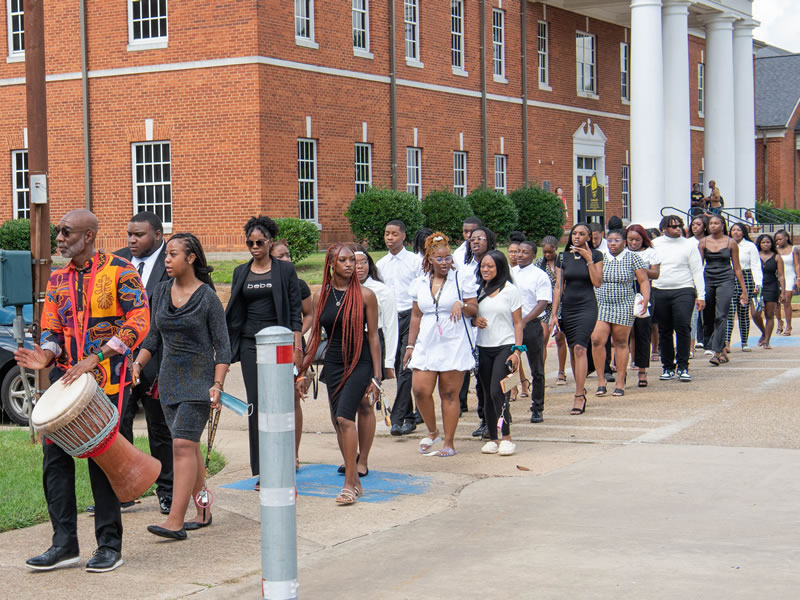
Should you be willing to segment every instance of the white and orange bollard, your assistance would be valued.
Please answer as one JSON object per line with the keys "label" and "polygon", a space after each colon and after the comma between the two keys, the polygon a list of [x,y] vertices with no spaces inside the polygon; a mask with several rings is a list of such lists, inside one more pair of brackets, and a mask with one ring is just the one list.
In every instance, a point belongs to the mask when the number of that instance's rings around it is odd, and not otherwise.
{"label": "white and orange bollard", "polygon": [[261,529],[262,551],[262,597],[269,600],[292,600],[298,598],[296,524],[296,492],[293,339],[293,332],[283,327],[273,326],[261,330],[256,336],[258,380],[258,418],[259,434]]}

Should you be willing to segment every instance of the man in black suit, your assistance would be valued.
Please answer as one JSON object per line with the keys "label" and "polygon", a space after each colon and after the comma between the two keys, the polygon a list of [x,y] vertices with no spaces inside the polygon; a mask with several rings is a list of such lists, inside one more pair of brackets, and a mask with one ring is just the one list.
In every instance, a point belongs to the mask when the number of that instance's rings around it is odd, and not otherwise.
{"label": "man in black suit", "polygon": [[[130,397],[120,421],[120,433],[130,441],[133,441],[133,421],[140,401],[144,407],[151,455],[161,461],[161,472],[156,482],[161,514],[168,514],[172,503],[173,473],[173,461],[172,438],[164,417],[160,400],[152,396],[151,392],[156,381],[161,357],[158,353],[142,370],[140,384],[132,388]],[[148,211],[143,211],[134,216],[129,223],[127,231],[128,247],[119,250],[114,253],[130,261],[139,272],[145,287],[148,297],[152,297],[156,287],[161,282],[169,279],[165,269],[166,245],[163,238],[163,225],[158,216]]]}

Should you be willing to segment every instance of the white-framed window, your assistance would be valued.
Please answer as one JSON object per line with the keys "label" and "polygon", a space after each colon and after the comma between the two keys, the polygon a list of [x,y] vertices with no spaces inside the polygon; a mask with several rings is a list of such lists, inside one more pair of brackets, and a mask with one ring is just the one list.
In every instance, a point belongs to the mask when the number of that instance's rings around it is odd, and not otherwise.
{"label": "white-framed window", "polygon": [[698,100],[698,112],[699,116],[704,117],[705,96],[704,92],[705,84],[705,67],[704,63],[698,63],[697,68],[697,78]]}
{"label": "white-framed window", "polygon": [[421,171],[421,148],[411,147],[407,147],[407,192],[411,193],[421,200],[422,198]]}
{"label": "white-framed window", "polygon": [[628,43],[620,43],[620,67],[621,99],[625,102],[630,102],[630,48]]}
{"label": "white-framed window", "polygon": [[166,47],[168,39],[168,0],[128,0],[129,50],[140,49],[161,48]]}
{"label": "white-framed window", "polygon": [[24,17],[23,0],[7,0],[7,19],[9,58],[23,58],[25,49],[24,38]]}
{"label": "white-framed window", "polygon": [[454,71],[464,71],[464,0],[451,0],[451,66]]}
{"label": "white-framed window", "polygon": [[621,192],[622,214],[622,220],[630,220],[630,169],[629,165],[622,165],[621,182]]}
{"label": "white-framed window", "polygon": [[506,82],[505,75],[505,43],[504,20],[505,14],[503,10],[497,9],[492,9],[492,30],[493,52],[493,72],[495,81]]}
{"label": "white-framed window", "polygon": [[467,193],[467,153],[462,151],[453,151],[453,190],[455,194],[462,197],[466,197]]}
{"label": "white-framed window", "polygon": [[352,0],[353,50],[362,53],[369,53],[369,0]]}
{"label": "white-framed window", "polygon": [[12,184],[13,202],[13,218],[18,219],[30,219],[30,191],[28,173],[28,150],[11,151]]}
{"label": "white-framed window", "polygon": [[577,32],[576,37],[576,55],[577,77],[577,90],[580,95],[586,95],[593,96],[597,94],[596,77],[596,67],[595,36],[591,34],[581,32]]}
{"label": "white-framed window", "polygon": [[404,18],[405,40],[405,56],[407,61],[416,62],[420,62],[419,34],[419,0],[404,0]]}
{"label": "white-framed window", "polygon": [[299,217],[305,220],[316,222],[318,218],[317,211],[318,193],[317,176],[317,143],[316,139],[299,138],[298,143],[298,183]]}
{"label": "white-framed window", "polygon": [[700,170],[699,172],[698,170],[698,184],[700,185],[701,191],[705,188],[705,185],[704,170]]}
{"label": "white-framed window", "polygon": [[294,0],[295,41],[299,45],[314,48],[319,48],[318,44],[314,41],[314,0]]}
{"label": "white-framed window", "polygon": [[150,211],[156,214],[165,225],[172,226],[171,162],[171,149],[169,141],[156,141],[154,142],[133,143],[131,147],[132,151],[134,214],[144,211]]}
{"label": "white-framed window", "polygon": [[371,160],[371,144],[363,143],[355,143],[355,193],[358,194],[364,192],[372,185]]}
{"label": "white-framed window", "polygon": [[549,57],[548,53],[549,35],[549,30],[548,23],[543,21],[538,21],[538,80],[540,88],[549,89]]}
{"label": "white-framed window", "polygon": [[507,191],[507,155],[494,155],[495,173],[495,183],[494,187],[496,191],[499,191],[505,194]]}

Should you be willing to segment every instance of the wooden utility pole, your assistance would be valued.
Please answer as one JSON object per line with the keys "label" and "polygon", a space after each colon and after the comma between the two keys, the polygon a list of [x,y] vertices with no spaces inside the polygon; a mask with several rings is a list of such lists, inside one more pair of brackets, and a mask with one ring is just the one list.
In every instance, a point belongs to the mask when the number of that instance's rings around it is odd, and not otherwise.
{"label": "wooden utility pole", "polygon": [[[28,141],[28,162],[30,182],[31,234],[31,249],[33,261],[33,281],[34,301],[33,306],[34,340],[38,343],[44,298],[50,274],[51,254],[50,221],[47,186],[48,162],[47,114],[45,56],[44,17],[43,0],[24,0],[24,36],[26,72],[26,94]],[[36,388],[41,390],[40,372],[36,371]]]}

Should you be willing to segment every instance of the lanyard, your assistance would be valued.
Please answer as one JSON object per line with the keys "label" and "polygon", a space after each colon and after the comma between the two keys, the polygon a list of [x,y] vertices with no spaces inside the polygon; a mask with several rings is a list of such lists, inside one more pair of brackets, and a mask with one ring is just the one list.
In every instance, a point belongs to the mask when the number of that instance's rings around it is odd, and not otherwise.
{"label": "lanyard", "polygon": [[433,275],[431,275],[430,285],[430,289],[432,297],[435,307],[435,312],[436,324],[439,334],[442,335],[442,331],[441,327],[439,323],[439,316],[438,311],[440,298],[444,287],[447,282],[447,278],[443,281],[436,295],[434,297],[433,290]]}
{"label": "lanyard", "polygon": [[[70,271],[70,297],[73,309],[73,326],[75,333],[78,354],[77,359],[79,361],[83,359],[86,332],[88,331],[88,327],[91,303],[91,297],[94,286],[99,259],[99,253],[95,253],[93,260],[88,289],[86,294],[87,298],[88,306],[83,306],[84,315],[83,324],[83,329],[79,328],[77,301],[76,300],[77,296],[76,289],[75,274],[76,270]],[[83,272],[79,275],[83,278]]]}

